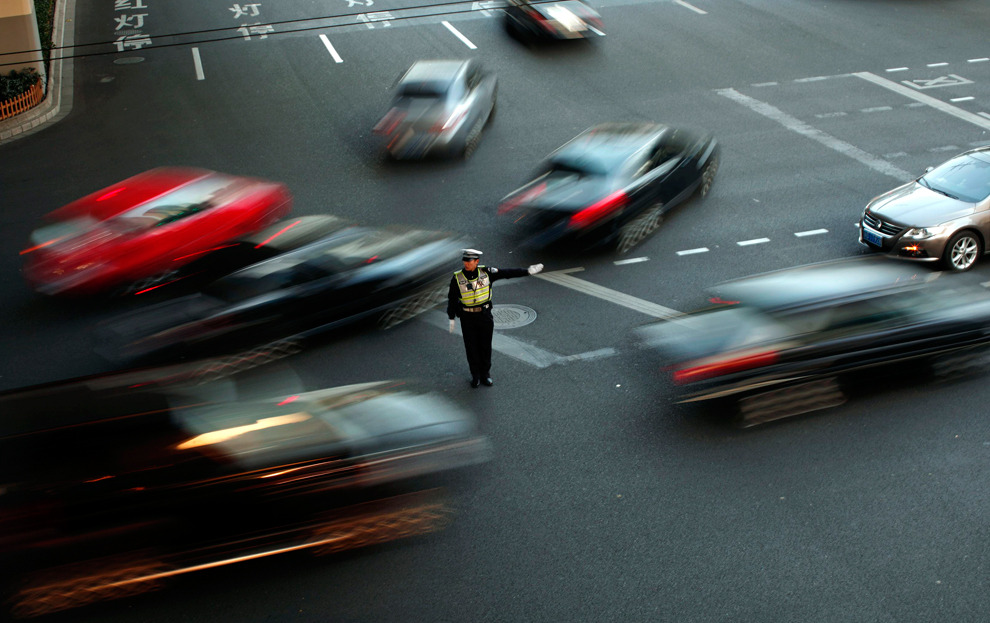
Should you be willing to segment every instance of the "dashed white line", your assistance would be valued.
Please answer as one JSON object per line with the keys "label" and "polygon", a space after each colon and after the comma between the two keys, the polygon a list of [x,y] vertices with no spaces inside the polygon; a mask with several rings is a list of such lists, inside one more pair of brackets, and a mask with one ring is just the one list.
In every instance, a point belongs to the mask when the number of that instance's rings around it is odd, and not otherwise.
{"label": "dashed white line", "polygon": [[859,112],[868,113],[875,112],[888,111],[892,110],[892,106],[881,106],[877,107],[865,108]]}
{"label": "dashed white line", "polygon": [[846,116],[848,113],[842,111],[833,112],[814,115],[818,118],[834,118]]}
{"label": "dashed white line", "polygon": [[707,14],[707,12],[688,3],[682,0],[675,0],[675,3],[680,5],[702,15]]}
{"label": "dashed white line", "polygon": [[706,246],[701,248],[697,248],[679,251],[676,252],[677,255],[680,256],[696,254],[708,252],[709,250]]}
{"label": "dashed white line", "polygon": [[950,100],[951,102],[955,102],[970,101],[975,99],[975,97],[971,96],[966,96],[968,97],[952,98]]}
{"label": "dashed white line", "polygon": [[758,87],[777,86],[779,83],[775,81],[771,82],[768,82],[752,84],[751,86],[756,87]]}
{"label": "dashed white line", "polygon": [[928,67],[939,67],[946,66],[950,63],[944,62],[941,62],[937,63],[932,63],[925,65]]}
{"label": "dashed white line", "polygon": [[766,243],[771,240],[768,238],[757,238],[759,239],[754,239],[742,241],[738,241],[736,245],[743,246],[747,246]]}
{"label": "dashed white line", "polygon": [[830,77],[826,76],[814,76],[816,77],[811,77],[799,79],[794,80],[794,82],[799,83],[813,82],[826,80]]}
{"label": "dashed white line", "polygon": [[969,63],[973,63],[986,62],[990,61],[990,58],[986,57],[981,58],[968,59],[967,62]]}
{"label": "dashed white line", "polygon": [[796,232],[793,234],[797,237],[803,237],[817,235],[828,233],[827,229],[822,228],[822,229],[809,230],[800,232]]}
{"label": "dashed white line", "polygon": [[910,68],[906,67],[899,67],[895,68],[891,68],[884,70],[887,72],[899,72],[906,71]]}
{"label": "dashed white line", "polygon": [[951,105],[947,103],[881,77],[868,72],[858,72],[853,75],[920,102],[924,103],[936,109],[983,128],[990,129],[990,125],[985,120],[974,114]]}
{"label": "dashed white line", "polygon": [[637,258],[633,258],[621,260],[617,260],[612,263],[615,265],[622,265],[643,262],[650,260],[648,257],[639,257]]}
{"label": "dashed white line", "polygon": [[470,49],[478,49],[475,45],[460,32],[447,21],[445,20],[441,22],[446,28],[458,38]]}
{"label": "dashed white line", "polygon": [[191,47],[194,64],[197,80],[204,80],[205,76],[199,52],[198,47]]}
{"label": "dashed white line", "polygon": [[335,61],[337,63],[343,63],[342,59],[334,48],[325,34],[320,34],[319,36],[324,45]]}
{"label": "dashed white line", "polygon": [[[902,182],[914,179],[912,175],[888,162],[868,153],[861,149],[815,128],[769,104],[743,94],[732,88],[715,90],[717,94],[735,101],[799,134],[803,135],[855,160],[878,172],[894,178]],[[889,80],[884,82],[891,84]]]}

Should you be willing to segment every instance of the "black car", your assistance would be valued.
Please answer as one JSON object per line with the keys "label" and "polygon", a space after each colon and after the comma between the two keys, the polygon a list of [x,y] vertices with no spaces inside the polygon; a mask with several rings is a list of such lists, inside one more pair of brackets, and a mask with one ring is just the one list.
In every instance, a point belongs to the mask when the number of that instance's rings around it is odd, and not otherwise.
{"label": "black car", "polygon": [[711,135],[654,123],[606,123],[590,128],[551,154],[539,167],[534,179],[503,198],[497,213],[529,245],[574,244],[584,247],[615,243],[620,253],[627,252],[658,227],[663,214],[696,193],[703,197],[710,192],[719,164],[719,145]]}
{"label": "black car", "polygon": [[603,24],[600,14],[585,3],[578,0],[548,1],[538,0],[508,0],[504,13],[504,24],[507,31],[515,37],[527,39],[542,39],[557,40],[584,39],[605,36]]}
{"label": "black car", "polygon": [[486,70],[478,60],[423,60],[415,62],[398,80],[391,108],[373,129],[374,133],[386,137],[386,152],[395,159],[417,159],[429,156],[469,158],[478,147],[483,130],[496,111],[497,93],[497,78],[494,72]]}
{"label": "black car", "polygon": [[444,232],[394,227],[379,228],[347,227],[304,246],[251,265],[209,283],[202,291],[130,312],[104,323],[98,331],[98,352],[112,360],[135,361],[179,357],[211,356],[243,347],[291,341],[295,343],[322,332],[369,317],[377,317],[383,327],[391,327],[442,302],[452,268],[457,266],[464,240]]}
{"label": "black car", "polygon": [[204,382],[213,366],[206,362],[87,377],[0,393],[0,408],[5,415],[0,430],[0,571],[8,603],[17,616],[32,616],[148,590],[175,576],[292,551],[329,553],[438,530],[450,519],[446,497],[470,478],[459,471],[489,459],[489,442],[477,433],[474,417],[448,400],[403,381],[384,381],[301,392],[263,369]]}
{"label": "black car", "polygon": [[659,350],[682,403],[706,403],[735,412],[740,425],[747,426],[838,405],[845,401],[849,389],[872,380],[879,370],[913,379],[981,369],[990,343],[990,295],[984,288],[938,279],[925,269],[875,256],[810,265],[727,282],[712,290],[718,306],[645,327],[638,331],[645,345]]}

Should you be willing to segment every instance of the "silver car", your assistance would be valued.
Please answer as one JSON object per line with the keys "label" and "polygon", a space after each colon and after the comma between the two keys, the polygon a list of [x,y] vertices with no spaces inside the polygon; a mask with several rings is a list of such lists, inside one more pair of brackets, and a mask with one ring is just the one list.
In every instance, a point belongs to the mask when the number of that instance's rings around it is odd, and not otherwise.
{"label": "silver car", "polygon": [[387,137],[386,149],[391,156],[398,159],[415,159],[432,156],[469,158],[477,148],[485,125],[495,113],[497,94],[497,80],[494,72],[485,71],[477,60],[422,60],[413,64],[398,81],[392,107],[374,128],[374,133]]}
{"label": "silver car", "polygon": [[927,262],[941,262],[946,269],[959,272],[969,270],[987,249],[990,238],[990,145],[964,152],[928,171],[916,180],[898,187],[875,198],[869,202],[860,221],[860,242],[870,248],[899,258]]}

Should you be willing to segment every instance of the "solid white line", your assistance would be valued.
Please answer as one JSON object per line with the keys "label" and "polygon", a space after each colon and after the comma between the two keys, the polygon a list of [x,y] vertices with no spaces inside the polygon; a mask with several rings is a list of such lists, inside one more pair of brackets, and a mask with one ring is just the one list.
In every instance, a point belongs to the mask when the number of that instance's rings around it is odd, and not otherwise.
{"label": "solid white line", "polygon": [[914,176],[884,160],[866,152],[854,146],[817,129],[769,104],[743,94],[731,88],[716,90],[719,95],[733,100],[801,135],[808,137],[836,151],[862,163],[874,170],[904,182],[914,178]]}
{"label": "solid white line", "polygon": [[892,68],[884,70],[887,72],[897,72],[906,71],[910,68],[906,67],[899,67],[897,68]]}
{"label": "solid white line", "polygon": [[342,59],[337,52],[325,34],[320,34],[319,36],[328,51],[334,59],[336,63],[343,63]]}
{"label": "solid white line", "polygon": [[574,277],[570,275],[557,272],[536,274],[536,277],[574,290],[657,318],[669,319],[679,317],[681,313],[654,303]]}
{"label": "solid white line", "polygon": [[736,245],[742,246],[746,246],[766,243],[771,240],[768,238],[761,238],[757,239],[754,239],[742,241],[738,241]]}
{"label": "solid white line", "polygon": [[974,100],[976,98],[972,96],[966,96],[968,97],[953,98],[949,100],[952,102],[957,102]]}
{"label": "solid white line", "polygon": [[650,260],[648,257],[639,257],[637,258],[633,258],[622,260],[613,261],[614,265],[622,265],[643,262]]}
{"label": "solid white line", "polygon": [[699,14],[707,14],[707,12],[696,7],[682,0],[675,0],[675,3],[680,5],[693,11]]}
{"label": "solid white line", "polygon": [[939,62],[941,63],[935,63],[925,65],[928,67],[939,67],[946,66],[950,63],[944,62]]}
{"label": "solid white line", "polygon": [[205,76],[199,52],[198,47],[191,47],[192,52],[195,70],[196,72],[197,80],[204,80]]}
{"label": "solid white line", "polygon": [[704,253],[709,251],[709,249],[705,247],[700,248],[696,248],[687,250],[678,251],[675,253],[679,256],[695,254]]}
{"label": "solid white line", "polygon": [[797,232],[794,235],[797,237],[803,237],[807,236],[818,235],[828,233],[828,229],[815,229],[817,230],[812,230]]}
{"label": "solid white line", "polygon": [[470,49],[477,49],[475,45],[447,21],[442,21],[442,24],[451,32],[457,37]]}
{"label": "solid white line", "polygon": [[860,72],[853,75],[910,98],[980,127],[990,130],[990,123],[976,115],[955,107],[947,103],[919,92],[903,85],[885,79],[868,72]]}

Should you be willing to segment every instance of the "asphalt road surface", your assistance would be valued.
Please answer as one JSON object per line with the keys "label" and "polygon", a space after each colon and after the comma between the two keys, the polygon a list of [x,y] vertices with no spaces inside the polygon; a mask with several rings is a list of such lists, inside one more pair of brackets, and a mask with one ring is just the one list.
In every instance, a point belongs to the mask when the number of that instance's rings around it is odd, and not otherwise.
{"label": "asphalt road surface", "polygon": [[[284,181],[295,194],[295,214],[333,213],[371,224],[400,223],[467,233],[495,267],[546,263],[546,275],[495,284],[496,303],[532,307],[536,321],[497,334],[493,388],[470,389],[460,338],[447,334],[441,310],[386,332],[364,326],[342,331],[288,362],[313,387],[397,377],[414,377],[474,410],[497,453],[456,495],[457,519],[444,532],[334,557],[291,556],[193,576],[157,593],[70,613],[72,621],[985,621],[990,604],[987,379],[938,385],[865,379],[868,392],[835,409],[744,431],[674,405],[652,356],[635,348],[629,331],[669,310],[687,311],[705,303],[704,288],[729,278],[866,252],[857,242],[855,224],[866,201],[966,148],[990,143],[990,15],[984,1],[598,0],[608,36],[572,45],[527,47],[505,35],[495,2],[428,5],[384,0],[236,4],[125,0],[75,8],[74,106],[66,119],[0,147],[1,289],[0,389],[111,369],[92,350],[91,326],[114,313],[116,304],[43,301],[24,286],[18,253],[42,214],[120,179],[158,165],[190,165]],[[626,256],[540,254],[515,248],[494,214],[499,199],[526,179],[539,159],[592,124],[611,120],[651,120],[712,130],[722,144],[722,163],[711,196],[678,207],[655,234]],[[371,128],[388,106],[394,80],[415,58],[477,58],[500,75],[498,113],[471,160],[437,163],[386,163]],[[990,260],[959,279],[990,282]]]}

